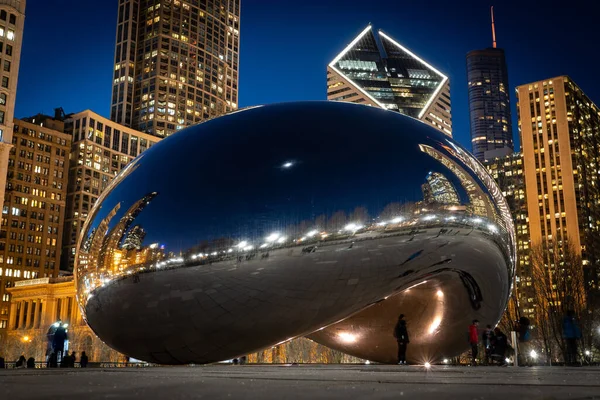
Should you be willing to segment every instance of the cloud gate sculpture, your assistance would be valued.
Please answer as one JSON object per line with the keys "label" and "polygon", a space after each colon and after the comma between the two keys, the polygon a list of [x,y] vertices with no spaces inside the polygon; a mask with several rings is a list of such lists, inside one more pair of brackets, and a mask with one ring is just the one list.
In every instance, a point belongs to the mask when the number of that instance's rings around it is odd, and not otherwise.
{"label": "cloud gate sculpture", "polygon": [[302,336],[352,355],[378,362],[397,362],[393,329],[399,314],[404,313],[411,339],[407,358],[416,362],[457,355],[467,348],[466,332],[472,318],[484,324],[497,324],[509,298],[515,262],[514,230],[507,204],[487,171],[460,145],[424,123],[394,112],[354,104],[333,102],[300,102],[257,107],[233,113],[181,131],[144,152],[120,173],[96,203],[79,238],[76,259],[78,300],[88,324],[104,342],[122,353],[151,362],[167,364],[206,363],[234,358]]}

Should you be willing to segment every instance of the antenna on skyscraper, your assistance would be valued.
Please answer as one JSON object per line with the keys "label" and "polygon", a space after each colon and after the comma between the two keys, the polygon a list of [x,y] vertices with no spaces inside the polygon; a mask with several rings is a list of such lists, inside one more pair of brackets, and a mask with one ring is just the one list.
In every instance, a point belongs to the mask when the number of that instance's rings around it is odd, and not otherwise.
{"label": "antenna on skyscraper", "polygon": [[495,25],[494,16],[494,8],[495,7],[491,6],[491,16],[492,30],[493,48],[495,48],[497,47],[496,40]]}

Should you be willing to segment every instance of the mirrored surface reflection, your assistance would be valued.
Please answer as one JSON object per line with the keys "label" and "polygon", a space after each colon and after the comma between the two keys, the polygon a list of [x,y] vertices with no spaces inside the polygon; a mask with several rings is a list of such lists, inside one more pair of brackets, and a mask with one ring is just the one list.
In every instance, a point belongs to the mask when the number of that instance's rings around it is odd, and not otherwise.
{"label": "mirrored surface reflection", "polygon": [[515,264],[514,230],[506,204],[493,180],[468,152],[434,129],[401,114],[353,104],[328,102],[281,103],[238,112],[181,131],[148,150],[123,171],[97,202],[79,239],[76,270],[79,302],[90,326],[109,346],[138,359],[169,364],[214,362],[253,352],[299,336],[307,336],[323,344],[372,361],[395,362],[396,346],[392,333],[398,314],[405,313],[411,335],[410,359],[449,357],[465,350],[465,329],[474,317],[484,324],[496,324],[506,305]]}

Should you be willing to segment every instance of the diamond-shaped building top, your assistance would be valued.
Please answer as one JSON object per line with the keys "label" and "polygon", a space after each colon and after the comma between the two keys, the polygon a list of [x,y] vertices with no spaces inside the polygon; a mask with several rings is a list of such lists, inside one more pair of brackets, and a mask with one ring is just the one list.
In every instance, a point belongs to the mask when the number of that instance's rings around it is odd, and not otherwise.
{"label": "diamond-shaped building top", "polygon": [[378,31],[379,44],[370,24],[340,53],[329,64],[327,70],[327,92],[328,100],[352,102],[374,106],[396,111],[421,120],[433,126],[447,135],[452,136],[450,90],[449,78],[405,47],[381,31]]}

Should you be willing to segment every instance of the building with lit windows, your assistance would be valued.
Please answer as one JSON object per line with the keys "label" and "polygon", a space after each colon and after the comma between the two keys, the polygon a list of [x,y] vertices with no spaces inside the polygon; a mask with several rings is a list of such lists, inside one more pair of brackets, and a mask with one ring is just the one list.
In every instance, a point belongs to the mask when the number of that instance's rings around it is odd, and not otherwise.
{"label": "building with lit windows", "polygon": [[0,85],[0,201],[4,199],[4,195],[9,157],[12,141],[14,111],[23,34],[26,0],[0,0],[0,76],[1,80]]}
{"label": "building with lit windows", "polygon": [[65,201],[67,190],[67,170],[71,141],[71,137],[63,132],[64,125],[59,121],[39,126],[39,120],[34,117],[27,121],[15,119],[8,168],[5,197],[2,213],[2,225],[0,231],[0,337],[7,326],[10,296],[7,290],[20,280],[42,277],[58,276],[65,210]]}
{"label": "building with lit windows", "polygon": [[440,173],[436,172],[430,172],[426,177],[426,183],[422,185],[423,196],[425,204],[433,204],[449,206],[460,206],[460,201],[457,190],[447,177]]}
{"label": "building with lit windows", "polygon": [[328,100],[358,103],[395,111],[421,120],[433,126],[447,135],[452,136],[450,90],[449,78],[395,40],[380,30],[377,35],[383,52],[379,48],[375,34],[370,24],[340,53],[327,66],[327,96]]}
{"label": "building with lit windows", "polygon": [[73,270],[76,243],[83,224],[94,204],[102,192],[119,172],[132,160],[161,139],[135,130],[107,119],[89,110],[67,116],[65,129],[72,135],[72,154],[69,167],[69,181],[66,208],[67,206],[61,266]]}
{"label": "building with lit windows", "polygon": [[14,286],[7,290],[11,297],[10,306],[10,319],[6,332],[5,351],[3,355],[7,361],[15,361],[22,354],[44,363],[47,355],[47,338],[46,334],[51,325],[60,319],[67,326],[68,342],[68,352],[76,351],[78,360],[82,351],[86,352],[90,362],[125,362],[125,356],[111,349],[100,340],[90,329],[81,315],[75,298],[76,294],[73,276],[41,278],[16,282]]}
{"label": "building with lit windows", "polygon": [[507,202],[512,215],[515,228],[517,251],[517,265],[515,281],[515,289],[521,314],[533,319],[535,314],[534,296],[532,287],[534,283],[531,268],[530,240],[529,227],[522,153],[517,152],[504,156],[500,156],[488,159],[484,163],[488,171],[498,184]]}
{"label": "building with lit windows", "polygon": [[600,256],[600,193],[598,161],[600,157],[600,110],[568,76],[561,76],[517,87],[519,126],[523,159],[529,227],[532,246],[553,242],[561,248],[568,240],[581,255],[585,277],[589,290],[597,293],[598,287]]}
{"label": "building with lit windows", "polygon": [[481,162],[486,159],[485,152],[500,149],[505,149],[505,155],[512,153],[514,147],[512,130],[507,67],[505,59],[504,50],[497,48],[487,48],[489,49],[472,51],[467,54],[467,74],[472,152]]}
{"label": "building with lit windows", "polygon": [[[481,50],[475,50],[468,53],[466,57],[470,122],[472,149],[473,155],[482,162],[488,158],[492,159],[499,155],[506,156],[512,153],[514,146],[513,142],[508,74],[504,50],[496,47],[496,41],[494,17],[492,8],[492,29],[493,47]],[[495,151],[493,155],[485,156],[487,151]]]}
{"label": "building with lit windows", "polygon": [[114,67],[111,119],[123,125],[160,137],[165,137],[180,129],[237,109],[238,95],[240,0],[119,0]]}

